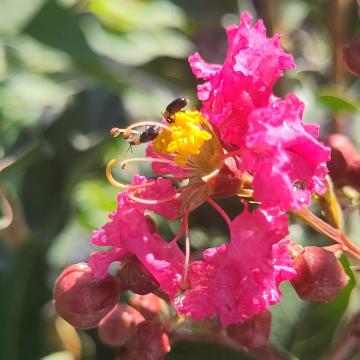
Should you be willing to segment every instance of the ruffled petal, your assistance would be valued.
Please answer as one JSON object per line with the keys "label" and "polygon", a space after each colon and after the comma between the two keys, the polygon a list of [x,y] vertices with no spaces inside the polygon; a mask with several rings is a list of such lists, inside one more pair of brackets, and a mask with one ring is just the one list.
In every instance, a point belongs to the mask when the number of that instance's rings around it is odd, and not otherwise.
{"label": "ruffled petal", "polygon": [[265,27],[260,19],[252,28],[252,16],[246,12],[240,16],[240,26],[231,26],[226,29],[229,44],[226,58],[223,65],[207,64],[197,52],[189,57],[189,62],[192,70],[196,77],[208,81],[198,87],[198,97],[203,103],[202,111],[209,119],[211,123],[219,128],[223,140],[228,143],[239,146],[243,144],[247,126],[247,117],[253,109],[267,105],[272,94],[272,88],[277,79],[283,75],[284,70],[295,68],[292,56],[284,52],[280,45],[280,36],[276,35],[272,38],[267,38]]}
{"label": "ruffled petal", "polygon": [[270,211],[266,212],[261,210],[251,213],[246,210],[231,223],[231,242],[216,248],[209,249],[204,252],[204,260],[191,263],[189,278],[191,286],[189,290],[175,298],[173,302],[176,309],[181,313],[199,320],[219,316],[222,325],[226,326],[232,323],[242,322],[265,310],[272,304],[278,302],[280,298],[279,283],[294,277],[290,256],[286,254],[286,243],[279,244],[278,242],[287,235],[287,219],[286,215]]}
{"label": "ruffled petal", "polygon": [[278,99],[267,107],[253,111],[249,117],[249,126],[246,138],[247,153],[244,155],[249,163],[253,164],[251,170],[254,175],[254,196],[266,207],[279,206],[282,210],[298,209],[302,206],[310,204],[311,196],[314,192],[321,193],[326,190],[322,181],[327,173],[326,163],[330,158],[330,149],[321,143],[313,136],[318,134],[318,128],[310,124],[304,125],[301,119],[304,105],[295,95],[289,94],[284,100]]}

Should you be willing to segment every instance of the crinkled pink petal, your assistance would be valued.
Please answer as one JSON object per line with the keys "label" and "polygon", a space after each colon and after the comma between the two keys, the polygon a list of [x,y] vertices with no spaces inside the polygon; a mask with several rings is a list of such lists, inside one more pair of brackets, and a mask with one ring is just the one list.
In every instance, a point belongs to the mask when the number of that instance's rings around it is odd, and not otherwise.
{"label": "crinkled pink petal", "polygon": [[249,117],[249,126],[246,138],[247,151],[244,151],[244,160],[251,164],[250,170],[254,176],[254,195],[256,199],[262,202],[263,206],[270,207],[277,206],[284,210],[293,209],[298,209],[302,206],[310,203],[312,193],[322,193],[325,189],[323,182],[324,177],[327,173],[326,163],[330,157],[330,150],[313,136],[318,134],[318,127],[311,124],[303,124],[302,117],[304,105],[295,95],[289,94],[284,100],[278,99],[265,108],[254,110]]}
{"label": "crinkled pink petal", "polygon": [[95,277],[99,278],[103,278],[107,275],[109,267],[112,263],[116,261],[120,261],[126,256],[127,252],[120,248],[114,248],[108,251],[92,252],[88,260],[88,265],[92,268]]}
{"label": "crinkled pink petal", "polygon": [[[118,194],[118,206],[116,210],[109,215],[110,221],[101,228],[93,232],[92,244],[99,246],[109,246],[112,250],[105,252],[92,253],[89,259],[89,264],[94,270],[95,275],[99,277],[105,276],[109,266],[114,261],[121,261],[126,255],[133,254],[139,259],[158,282],[163,290],[170,295],[174,295],[177,290],[177,284],[180,280],[183,272],[184,256],[176,243],[168,243],[149,227],[148,220],[145,213],[146,210],[151,210],[156,212],[173,218],[175,214],[179,214],[175,204],[169,205],[169,209],[163,208],[165,204],[153,205],[148,205],[137,202],[129,198],[129,191]],[[138,196],[146,198],[157,199],[161,199],[173,193],[172,185],[169,180],[159,178],[156,181],[154,187],[145,188],[141,190]],[[143,177],[135,177],[132,183],[134,185],[146,183],[147,179]]]}
{"label": "crinkled pink petal", "polygon": [[[132,202],[135,207],[152,211],[165,217],[168,219],[175,219],[179,217],[180,213],[181,202],[177,195],[178,195],[178,190],[169,179],[162,178],[160,177],[154,180],[148,180],[144,177],[137,176],[133,178],[132,184],[137,185],[145,183],[153,183],[152,185],[147,187],[141,188],[136,190],[136,197],[146,200],[150,200],[159,201],[159,204],[144,204],[133,200]],[[168,201],[164,201],[165,199],[169,199],[173,197],[173,199]]]}
{"label": "crinkled pink petal", "polygon": [[95,232],[93,238],[93,244],[111,246],[112,250],[105,252],[99,252],[91,254],[89,261],[90,266],[94,269],[95,275],[102,278],[106,273],[111,262],[118,260],[121,261],[125,256],[130,254],[134,255],[138,258],[157,281],[161,287],[169,296],[173,296],[178,289],[177,285],[181,278],[183,272],[184,256],[182,252],[178,247],[176,243],[168,243],[164,240],[156,233],[149,233],[145,216],[135,211],[130,211],[125,215],[121,213],[116,216],[101,229]]}
{"label": "crinkled pink petal", "polygon": [[198,52],[195,53],[189,57],[189,62],[194,74],[197,78],[201,78],[205,80],[206,80],[215,75],[221,70],[221,65],[217,64],[210,64],[205,62],[202,58]]}
{"label": "crinkled pink petal", "polygon": [[240,26],[231,26],[226,29],[229,45],[224,65],[208,64],[196,53],[189,57],[189,62],[194,75],[208,82],[198,86],[198,97],[203,103],[202,111],[209,119],[211,123],[219,128],[223,140],[230,144],[242,146],[247,128],[247,117],[254,108],[267,106],[272,93],[272,88],[277,79],[282,76],[284,70],[295,68],[292,56],[284,52],[280,46],[280,38],[278,34],[271,38],[267,38],[265,28],[261,20],[257,21],[252,28],[252,16],[246,12],[240,16]]}
{"label": "crinkled pink petal", "polygon": [[190,289],[173,299],[174,306],[180,313],[198,320],[219,316],[222,325],[226,326],[232,323],[243,322],[254,315],[263,311],[280,300],[279,282],[292,278],[295,272],[291,268],[291,258],[285,253],[286,246],[277,243],[287,235],[287,215],[259,210],[252,213],[246,210],[241,214],[231,223],[231,242],[216,248],[209,249],[204,252],[204,261],[197,261],[190,264],[189,280],[191,285]]}
{"label": "crinkled pink petal", "polygon": [[277,283],[293,279],[296,275],[296,271],[292,267],[292,259],[289,253],[288,249],[289,241],[281,241],[281,242],[274,244],[272,248],[272,259],[274,267],[274,274]]}

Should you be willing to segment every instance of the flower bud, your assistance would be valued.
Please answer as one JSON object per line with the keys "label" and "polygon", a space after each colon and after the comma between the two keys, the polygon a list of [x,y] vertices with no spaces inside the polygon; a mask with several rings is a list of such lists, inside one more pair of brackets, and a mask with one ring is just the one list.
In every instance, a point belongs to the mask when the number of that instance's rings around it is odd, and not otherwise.
{"label": "flower bud", "polygon": [[228,336],[243,346],[252,349],[256,349],[266,345],[268,341],[270,333],[271,323],[271,314],[269,310],[264,312],[256,315],[251,318],[243,323],[238,323],[229,325],[226,329]]}
{"label": "flower bud", "polygon": [[349,279],[344,270],[341,264],[335,256],[334,253],[323,248],[312,246],[310,246],[305,248],[303,253],[301,254],[293,261],[293,266],[298,275],[290,282],[300,298],[304,300],[326,302],[333,300],[344,287],[346,286]]}
{"label": "flower bud", "polygon": [[347,185],[348,181],[346,175],[347,170],[348,166],[353,160],[356,156],[356,150],[354,146],[348,137],[344,135],[336,133],[331,135],[328,139],[328,143],[331,148],[331,158],[328,164],[329,171],[332,179],[336,185],[342,186],[343,185]]}
{"label": "flower bud", "polygon": [[105,278],[101,279],[95,278],[90,267],[85,263],[79,263],[66,267],[56,281],[54,289],[54,304],[58,314],[76,328],[89,328],[96,327],[99,322],[108,312],[112,310],[117,303],[120,292],[120,284],[115,278],[108,274]]}
{"label": "flower bud", "polygon": [[360,37],[358,36],[354,38],[344,46],[342,50],[344,62],[349,72],[353,74],[355,76],[360,77]]}
{"label": "flower bud", "polygon": [[165,357],[166,353],[170,351],[170,347],[168,335],[166,333],[162,324],[160,323],[149,321],[144,321],[138,325],[128,340],[126,347],[128,349],[128,353],[131,357],[124,357],[128,360],[132,359],[136,360],[140,359],[149,360],[159,360]]}
{"label": "flower bud", "polygon": [[238,170],[235,163],[233,159],[227,159],[226,163],[222,167],[219,171],[217,171],[203,179],[207,184],[209,186],[212,197],[220,198],[232,196],[236,194],[240,191],[243,186],[244,180],[244,176],[242,172]]}
{"label": "flower bud", "polygon": [[159,285],[152,275],[151,275],[140,261],[134,256],[130,256],[122,265],[119,270],[117,275],[126,288],[137,294],[144,295],[149,293],[157,289]]}
{"label": "flower bud", "polygon": [[160,315],[162,309],[166,307],[165,301],[160,298],[154,294],[150,293],[149,294],[143,295],[134,294],[130,299],[129,304],[139,311],[147,320],[152,320],[156,318]]}
{"label": "flower bud", "polygon": [[124,345],[129,335],[136,325],[140,323],[145,320],[143,316],[136,310],[129,305],[120,303],[101,320],[98,326],[98,335],[102,342],[109,346],[118,347]]}
{"label": "flower bud", "polygon": [[360,189],[360,155],[357,155],[349,165],[347,171],[347,176],[349,185],[350,185],[359,191]]}

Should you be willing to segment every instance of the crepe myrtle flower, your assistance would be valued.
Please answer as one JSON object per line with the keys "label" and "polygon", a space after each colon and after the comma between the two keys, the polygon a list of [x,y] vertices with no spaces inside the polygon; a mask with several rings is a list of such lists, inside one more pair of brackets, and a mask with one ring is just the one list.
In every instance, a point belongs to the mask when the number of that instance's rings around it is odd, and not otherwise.
{"label": "crepe myrtle flower", "polygon": [[[279,35],[268,39],[261,19],[251,26],[252,17],[247,13],[242,13],[239,26],[227,27],[229,46],[224,65],[208,64],[197,54],[190,56],[189,61],[194,74],[206,82],[198,86],[198,96],[202,103],[202,109],[181,110],[163,118],[162,122],[150,122],[133,124],[126,129],[114,129],[112,135],[123,134],[131,145],[147,141],[146,157],[125,159],[120,165],[123,169],[131,162],[147,161],[151,163],[155,177],[134,176],[130,184],[119,183],[111,174],[117,160],[112,160],[107,164],[106,173],[110,183],[122,190],[118,195],[116,210],[109,215],[110,220],[93,234],[92,243],[100,247],[109,246],[110,250],[91,253],[88,263],[95,277],[100,279],[107,276],[109,265],[116,260],[126,264],[134,257],[151,279],[139,289],[158,287],[165,294],[179,314],[198,320],[218,318],[222,326],[245,322],[280,300],[279,284],[296,276],[288,246],[288,210],[301,213],[303,205],[310,204],[311,194],[325,192],[324,178],[327,172],[326,162],[329,158],[329,149],[317,140],[318,126],[302,122],[303,104],[293,93],[281,100],[272,93],[272,87],[285,70],[295,68],[292,56],[280,48]],[[229,241],[218,247],[204,249],[201,259],[192,260],[190,256],[189,217],[193,210],[208,202],[225,220],[229,229]],[[158,214],[170,221],[180,221],[179,231],[170,241],[166,241],[157,230],[152,214]],[[215,200],[234,196],[239,198],[239,213],[233,220],[229,217]],[[315,224],[335,241],[339,238],[337,230],[325,225],[305,212],[300,215]],[[181,250],[177,242],[185,237],[185,251]],[[255,203],[258,209],[250,211],[249,203]],[[122,279],[130,278],[126,272],[122,271]],[[135,279],[144,278],[138,274]]]}
{"label": "crepe myrtle flower", "polygon": [[[252,27],[250,14],[241,15],[240,26],[228,28],[229,50],[224,65],[208,65],[196,53],[189,60],[195,75],[208,81],[199,87],[199,99],[203,101],[203,109],[179,111],[159,123],[135,124],[116,133],[133,134],[132,143],[138,135],[145,139],[152,138],[147,147],[147,157],[127,159],[120,164],[122,168],[133,161],[150,161],[157,179],[134,176],[131,184],[123,184],[114,179],[111,172],[116,160],[109,161],[107,175],[110,182],[124,191],[118,194],[118,207],[110,216],[110,221],[94,233],[92,241],[97,246],[111,246],[111,251],[92,253],[88,263],[99,277],[105,276],[112,261],[123,261],[129,256],[135,256],[152,276],[180,314],[199,320],[218,317],[222,325],[243,322],[280,300],[279,283],[295,276],[285,239],[288,233],[286,210],[298,208],[305,203],[309,203],[311,192],[323,190],[320,184],[327,171],[325,165],[329,150],[316,140],[316,128],[311,125],[304,125],[301,118],[303,105],[293,94],[282,100],[272,95],[272,86],[285,69],[294,68],[292,57],[280,48],[278,37],[267,39],[261,20]],[[217,248],[205,249],[202,260],[190,262],[190,245],[188,219],[191,212],[205,202],[210,203],[229,225],[230,241]],[[259,202],[260,208],[252,213],[245,203],[245,210],[232,220],[217,203],[216,198],[239,196],[239,202],[249,199]],[[164,240],[150,221],[151,212],[161,215],[170,220],[180,219],[181,225],[178,234],[169,242]],[[157,126],[155,135],[140,133],[144,126]],[[185,233],[185,255],[178,245],[178,241]]]}

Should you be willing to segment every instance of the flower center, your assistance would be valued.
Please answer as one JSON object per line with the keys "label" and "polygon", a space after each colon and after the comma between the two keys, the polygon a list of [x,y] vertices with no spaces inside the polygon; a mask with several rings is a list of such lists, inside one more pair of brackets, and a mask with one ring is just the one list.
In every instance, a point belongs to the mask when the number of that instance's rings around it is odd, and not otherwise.
{"label": "flower center", "polygon": [[173,116],[173,122],[169,126],[172,130],[165,129],[160,132],[153,142],[153,150],[161,154],[170,155],[174,155],[174,161],[179,165],[184,165],[191,154],[192,155],[199,155],[201,147],[204,143],[212,138],[212,134],[206,130],[206,119],[199,111],[191,110],[190,111],[178,112]]}

